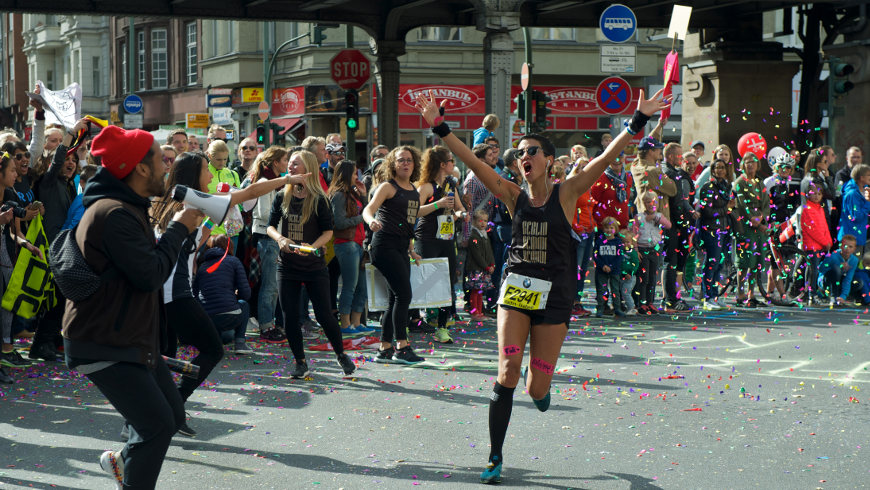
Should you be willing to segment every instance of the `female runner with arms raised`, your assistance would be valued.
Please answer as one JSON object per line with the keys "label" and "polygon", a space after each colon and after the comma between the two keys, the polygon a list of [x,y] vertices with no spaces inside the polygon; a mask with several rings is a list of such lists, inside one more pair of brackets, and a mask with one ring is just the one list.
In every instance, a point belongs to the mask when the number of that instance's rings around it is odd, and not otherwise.
{"label": "female runner with arms raised", "polygon": [[553,184],[548,178],[556,149],[546,137],[526,134],[519,142],[517,155],[520,171],[527,184],[528,191],[500,176],[471,152],[450,130],[444,122],[433,94],[417,96],[416,105],[422,116],[454,154],[472,170],[494,196],[505,204],[512,217],[512,236],[505,276],[502,282],[497,319],[499,365],[497,379],[490,397],[489,424],[491,447],[489,462],[481,477],[483,483],[499,483],[503,460],[502,449],[511,414],[513,393],[521,375],[524,348],[528,339],[531,360],[526,383],[527,391],[540,411],[546,411],[550,401],[549,388],[570,318],[576,284],[576,255],[570,234],[577,198],[591,187],[637,132],[641,131],[651,115],[669,105],[669,100],[660,99],[661,90],[647,101],[641,93],[638,108],[625,131],[621,132],[601,154],[561,184]]}

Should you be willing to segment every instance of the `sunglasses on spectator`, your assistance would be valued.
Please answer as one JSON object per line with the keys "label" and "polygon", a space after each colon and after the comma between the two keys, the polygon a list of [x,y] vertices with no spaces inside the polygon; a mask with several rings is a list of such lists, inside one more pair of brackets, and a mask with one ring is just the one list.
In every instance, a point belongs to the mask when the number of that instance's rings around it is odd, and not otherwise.
{"label": "sunglasses on spectator", "polygon": [[19,153],[14,155],[14,159],[17,160],[21,160],[28,156],[26,153]]}
{"label": "sunglasses on spectator", "polygon": [[539,151],[543,151],[540,146],[530,146],[524,149],[518,149],[516,153],[516,158],[522,158],[526,153],[530,156],[533,157],[538,154]]}
{"label": "sunglasses on spectator", "polygon": [[252,151],[256,150],[256,147],[254,146],[242,146],[241,148],[244,150],[248,150]]}

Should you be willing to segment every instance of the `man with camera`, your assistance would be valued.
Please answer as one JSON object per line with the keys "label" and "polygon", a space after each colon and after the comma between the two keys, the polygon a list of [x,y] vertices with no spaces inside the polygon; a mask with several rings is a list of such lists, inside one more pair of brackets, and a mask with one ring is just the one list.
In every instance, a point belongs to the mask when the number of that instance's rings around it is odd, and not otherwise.
{"label": "man with camera", "polygon": [[154,488],[171,438],[184,418],[183,403],[170,373],[160,354],[164,319],[160,290],[175,265],[184,239],[202,222],[204,216],[199,210],[185,209],[177,213],[158,243],[149,220],[150,197],[164,195],[164,181],[167,170],[159,145],[150,133],[139,130],[127,131],[111,125],[94,138],[91,150],[93,155],[101,158],[101,168],[90,182],[83,196],[85,211],[75,233],[75,240],[86,262],[102,278],[100,287],[95,294],[81,301],[67,301],[62,330],[67,364],[89,378],[124,418],[130,437],[122,451],[106,451],[101,457],[100,466],[115,477],[117,487]]}

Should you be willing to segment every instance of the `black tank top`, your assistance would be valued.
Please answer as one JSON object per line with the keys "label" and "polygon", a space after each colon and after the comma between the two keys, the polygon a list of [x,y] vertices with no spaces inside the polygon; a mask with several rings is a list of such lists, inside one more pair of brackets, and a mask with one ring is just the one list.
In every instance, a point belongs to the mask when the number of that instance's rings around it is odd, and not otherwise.
{"label": "black tank top", "polygon": [[[438,217],[447,214],[452,214],[453,210],[441,208],[428,215],[420,217],[416,224],[415,235],[416,239],[421,240],[436,240],[438,231]],[[455,197],[456,183],[452,177],[446,177],[443,186],[438,186],[434,181],[429,183],[433,186],[433,195],[427,202],[421,204],[427,205],[437,201],[445,196],[445,191],[449,193],[453,192]]]}
{"label": "black tank top", "polygon": [[413,237],[419,204],[419,194],[416,188],[409,190],[404,189],[391,179],[389,183],[395,188],[396,192],[392,198],[385,200],[378,210],[376,218],[382,225],[382,229],[374,234],[373,240],[383,240],[391,238],[398,238],[404,240],[408,240]]}
{"label": "black tank top", "polygon": [[507,262],[506,272],[520,274],[539,279],[550,281],[552,285],[547,302],[547,309],[571,309],[576,292],[577,270],[576,245],[571,236],[571,225],[565,217],[559,199],[560,184],[555,184],[546,203],[540,207],[532,207],[526,191],[521,191],[517,199],[512,222],[512,237]]}

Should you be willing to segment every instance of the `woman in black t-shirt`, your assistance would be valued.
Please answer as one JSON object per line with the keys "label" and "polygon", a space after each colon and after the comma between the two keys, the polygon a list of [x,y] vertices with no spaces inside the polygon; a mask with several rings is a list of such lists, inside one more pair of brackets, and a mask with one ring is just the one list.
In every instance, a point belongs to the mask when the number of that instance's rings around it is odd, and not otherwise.
{"label": "woman in black t-shirt", "polygon": [[420,174],[420,151],[410,146],[402,146],[392,150],[387,156],[383,164],[388,180],[380,184],[363,213],[364,219],[374,233],[369,251],[372,263],[385,278],[389,291],[388,307],[382,318],[381,344],[375,362],[415,364],[425,360],[413,352],[408,340],[408,310],[412,297],[409,255],[412,262],[419,264],[420,257],[413,248],[411,243],[419,207],[419,193],[412,183],[418,179]]}
{"label": "woman in black t-shirt", "polygon": [[531,360],[526,382],[527,391],[540,411],[547,411],[550,400],[549,389],[566,332],[576,289],[576,254],[570,234],[577,199],[591,187],[637,132],[641,130],[652,114],[668,105],[659,90],[650,100],[644,100],[642,91],[638,108],[627,129],[618,135],[601,155],[560,184],[554,184],[548,177],[555,158],[555,146],[541,135],[527,135],[520,139],[517,155],[519,169],[528,186],[526,190],[504,178],[473,154],[450,130],[440,113],[432,91],[428,97],[421,92],[417,97],[416,106],[433,130],[458,158],[465,162],[491,193],[503,202],[512,218],[512,236],[505,276],[502,281],[498,313],[498,375],[490,400],[489,419],[491,446],[489,462],[481,477],[483,483],[499,482],[503,462],[502,449],[512,409],[513,392],[523,371],[523,353],[528,340]]}
{"label": "woman in black t-shirt", "polygon": [[446,257],[448,260],[452,306],[438,308],[437,329],[434,338],[438,343],[452,343],[448,328],[453,324],[452,316],[455,312],[455,296],[453,289],[456,276],[456,253],[454,236],[461,220],[469,221],[461,200],[455,195],[458,190],[458,185],[453,175],[454,159],[447,147],[437,146],[425,151],[422,158],[422,170],[420,179],[417,183],[419,194],[420,204],[415,232],[415,250],[424,258]]}
{"label": "woman in black t-shirt", "polygon": [[342,337],[337,320],[332,312],[329,276],[323,256],[323,248],[333,235],[333,217],[330,204],[319,183],[318,162],[314,154],[304,150],[292,153],[287,170],[291,176],[306,175],[304,182],[286,186],[283,192],[279,192],[273,202],[266,234],[280,245],[280,257],[278,271],[278,294],[285,321],[285,330],[295,361],[292,377],[297,379],[306,377],[310,373],[305,356],[299,316],[303,283],[310,298],[317,321],[323,328],[345,374],[350,375],[356,370],[353,361],[344,353]]}

